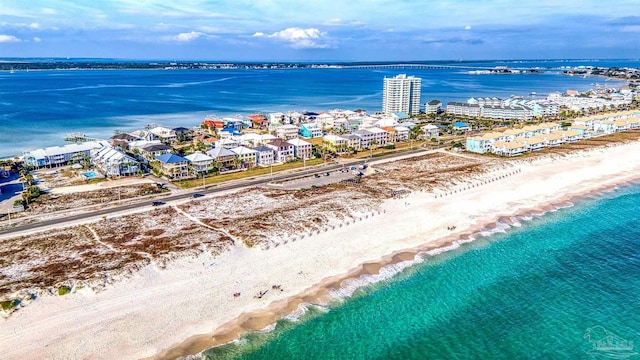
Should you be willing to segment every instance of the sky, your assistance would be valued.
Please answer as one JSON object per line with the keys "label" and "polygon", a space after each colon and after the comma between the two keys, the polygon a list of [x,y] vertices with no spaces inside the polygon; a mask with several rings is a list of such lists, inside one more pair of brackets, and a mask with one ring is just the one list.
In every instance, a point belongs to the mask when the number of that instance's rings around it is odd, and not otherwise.
{"label": "sky", "polygon": [[640,58],[640,5],[637,0],[518,0],[459,0],[233,0],[229,1],[185,0],[0,0],[0,57],[48,57],[231,61],[360,61],[439,60],[609,58]]}

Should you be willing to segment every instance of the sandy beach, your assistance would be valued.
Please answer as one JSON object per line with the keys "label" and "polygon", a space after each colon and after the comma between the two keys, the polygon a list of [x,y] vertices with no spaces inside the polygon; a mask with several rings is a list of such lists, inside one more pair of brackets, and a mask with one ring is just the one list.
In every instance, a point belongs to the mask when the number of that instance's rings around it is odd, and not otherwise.
{"label": "sandy beach", "polygon": [[[386,277],[412,263],[420,252],[436,253],[440,249],[455,246],[455,242],[468,240],[503,223],[510,223],[515,216],[545,213],[579,198],[638,180],[640,141],[627,144],[605,147],[563,155],[553,154],[545,156],[506,161],[494,170],[433,192],[412,192],[405,197],[385,200],[378,210],[364,212],[362,216],[336,227],[265,249],[260,247],[248,248],[237,242],[229,250],[215,257],[208,254],[177,259],[161,269],[151,264],[132,276],[121,280],[98,292],[85,288],[65,296],[43,296],[1,320],[0,352],[2,359],[41,358],[55,359],[170,358],[197,353],[210,347],[228,342],[249,331],[264,329],[281,317],[303,308],[305,303],[324,304],[334,296],[349,294],[353,287]],[[267,290],[260,299],[254,296]]]}

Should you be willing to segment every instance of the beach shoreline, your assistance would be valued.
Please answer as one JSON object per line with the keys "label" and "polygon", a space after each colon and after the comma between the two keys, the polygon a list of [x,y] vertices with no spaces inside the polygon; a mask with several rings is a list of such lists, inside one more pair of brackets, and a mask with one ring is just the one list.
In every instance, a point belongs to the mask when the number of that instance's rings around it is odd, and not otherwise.
{"label": "beach shoreline", "polygon": [[[205,349],[231,341],[249,332],[263,329],[296,310],[303,303],[326,303],[332,293],[346,282],[377,274],[386,266],[413,262],[420,253],[436,253],[477,236],[515,218],[548,212],[614,187],[639,181],[640,177],[632,174],[640,168],[640,161],[633,156],[640,148],[640,143],[636,141],[628,144],[580,152],[564,156],[549,156],[511,161],[512,174],[438,198],[434,193],[414,192],[405,198],[385,200],[380,211],[347,226],[306,237],[269,250],[243,248],[239,245],[221,256],[179,259],[163,270],[147,267],[139,273],[98,293],[83,291],[63,297],[43,297],[2,321],[8,335],[0,340],[0,347],[8,358],[31,356],[51,358],[167,358],[198,353]],[[252,295],[265,289],[272,290],[272,284],[282,284],[282,291],[269,291],[264,299],[253,299]],[[232,295],[239,291],[243,294],[237,298]]]}
{"label": "beach shoreline", "polygon": [[[493,233],[501,223],[513,228],[514,223],[524,219],[530,220],[534,217],[542,217],[548,214],[604,194],[622,186],[630,186],[640,182],[640,175],[624,177],[577,193],[567,194],[554,201],[543,203],[531,208],[524,208],[512,213],[497,214],[495,221],[481,222],[460,232],[430,241],[412,248],[398,250],[377,260],[364,262],[342,275],[333,276],[313,285],[300,294],[271,303],[265,308],[241,316],[221,326],[212,333],[192,336],[177,346],[168,349],[148,359],[161,360],[178,358],[198,354],[206,350],[233,342],[253,332],[258,332],[267,329],[277,321],[291,315],[303,305],[314,305],[327,306],[334,298],[330,295],[333,291],[340,290],[344,282],[354,281],[360,283],[355,289],[350,289],[348,297],[357,289],[395,276],[405,268],[422,262],[424,258],[459,248],[461,243],[468,243],[490,235],[481,235],[486,232]],[[391,266],[403,265],[392,274],[374,282],[362,281],[362,277],[379,276],[381,269]]]}

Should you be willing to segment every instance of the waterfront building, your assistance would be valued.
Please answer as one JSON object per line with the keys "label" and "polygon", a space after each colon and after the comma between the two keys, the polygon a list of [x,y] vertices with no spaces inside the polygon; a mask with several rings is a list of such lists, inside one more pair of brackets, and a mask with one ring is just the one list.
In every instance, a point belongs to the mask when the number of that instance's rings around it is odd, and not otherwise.
{"label": "waterfront building", "polygon": [[274,163],[274,150],[271,148],[263,145],[252,148],[256,151],[256,163],[261,166],[266,166],[270,165]]}
{"label": "waterfront building", "polygon": [[177,141],[177,133],[174,129],[168,128],[162,126],[158,126],[149,130],[149,132],[153,134],[164,143],[168,143],[172,142]]}
{"label": "waterfront building", "polygon": [[268,121],[265,115],[261,114],[255,114],[247,116],[251,122],[251,127],[253,128],[262,129],[266,129],[268,124]]}
{"label": "waterfront building", "polygon": [[215,163],[218,163],[218,168],[231,168],[234,164],[234,159],[236,158],[236,154],[228,149],[222,147],[218,147],[209,150],[205,153],[209,156],[213,158]]}
{"label": "waterfront building", "polygon": [[134,147],[131,149],[138,149],[138,152],[143,161],[153,160],[157,157],[167,153],[172,149],[171,146],[162,143],[158,140],[151,142],[147,142],[138,147]]}
{"label": "waterfront building", "polygon": [[125,150],[129,148],[129,142],[138,140],[142,140],[141,138],[125,133],[121,133],[115,135],[110,138],[111,144],[114,146],[118,146]]}
{"label": "waterfront building", "polygon": [[398,112],[402,112],[410,114],[418,114],[420,110],[421,79],[413,76],[408,76],[405,74],[400,74],[395,77],[389,78],[385,77],[383,87],[383,101],[382,112],[386,114],[390,114]]}
{"label": "waterfront building", "polygon": [[360,138],[360,148],[380,147],[387,145],[388,136],[387,132],[379,128],[373,127],[366,129],[355,130],[352,134]]}
{"label": "waterfront building", "polygon": [[298,137],[298,133],[299,129],[296,125],[285,124],[276,128],[275,133],[276,133],[276,137],[282,139],[287,140],[292,139]]}
{"label": "waterfront building", "polygon": [[23,155],[25,164],[37,168],[42,167],[61,166],[73,161],[77,161],[85,157],[89,158],[92,150],[102,148],[108,145],[106,142],[92,141],[75,144],[69,144],[62,146],[57,146],[38,149],[26,152]]}
{"label": "waterfront building", "polygon": [[98,149],[93,149],[91,152],[91,162],[99,171],[108,176],[128,176],[136,174],[140,171],[140,163],[135,159],[127,155],[120,150],[108,145]]}
{"label": "waterfront building", "polygon": [[220,147],[228,149],[234,148],[239,146],[240,145],[238,141],[231,137],[227,137],[229,138],[224,138],[217,140],[219,141],[214,142],[213,147],[216,148]]}
{"label": "waterfront building", "polygon": [[461,116],[473,117],[477,117],[481,116],[481,107],[477,104],[471,104],[459,102],[447,102],[446,112],[454,115]]}
{"label": "waterfront building", "polygon": [[381,129],[385,131],[387,134],[387,142],[392,144],[396,142],[397,140],[397,133],[394,127],[389,126],[381,127]]}
{"label": "waterfront building", "polygon": [[198,173],[207,172],[212,169],[214,159],[211,157],[201,152],[197,151],[198,152],[185,156],[185,157],[192,165],[193,170]]}
{"label": "waterfront building", "polygon": [[316,117],[315,121],[317,125],[320,129],[326,130],[331,129],[335,126],[334,125],[335,117],[328,113],[321,113]]}
{"label": "waterfront building", "polygon": [[252,133],[248,133],[242,135],[233,137],[233,139],[237,142],[239,146],[245,146],[250,147],[257,146],[259,145],[261,140],[261,135],[260,134]]}
{"label": "waterfront building", "polygon": [[496,141],[492,146],[492,152],[499,155],[506,156],[515,156],[520,155],[527,151],[526,145],[520,142],[516,141],[504,142],[506,141]]}
{"label": "waterfront building", "polygon": [[281,112],[278,112],[274,113],[270,113],[268,116],[268,121],[269,125],[273,124],[277,124],[278,125],[283,124],[285,116],[285,114]]}
{"label": "waterfront building", "polygon": [[156,158],[160,165],[160,170],[172,180],[179,180],[186,179],[190,177],[189,171],[188,160],[176,154],[166,153]]}
{"label": "waterfront building", "polygon": [[313,123],[310,123],[306,124],[301,124],[299,130],[299,135],[304,138],[312,138],[321,137],[323,133],[321,129],[317,126],[318,125]]}
{"label": "waterfront building", "polygon": [[243,146],[239,146],[228,150],[236,154],[236,158],[240,160],[242,168],[249,168],[254,167],[257,163],[257,152],[253,149]]}
{"label": "waterfront building", "polygon": [[348,141],[345,137],[337,135],[331,134],[323,136],[323,144],[332,150],[337,152],[342,153],[346,151],[348,147]]}
{"label": "waterfront building", "polygon": [[309,159],[313,158],[313,145],[310,143],[300,139],[296,138],[297,139],[292,139],[287,142],[293,145],[294,151],[294,157],[301,159]]}
{"label": "waterfront building", "polygon": [[361,138],[353,134],[344,134],[346,135],[341,135],[339,136],[347,140],[347,148],[350,148],[355,150],[358,151],[362,149],[360,139]]}
{"label": "waterfront building", "polygon": [[434,114],[442,111],[442,102],[438,100],[429,100],[425,105],[425,113],[429,114],[432,113]]}
{"label": "waterfront building", "polygon": [[290,161],[294,159],[294,149],[293,145],[284,140],[280,139],[276,139],[264,145],[274,150],[275,154],[275,161],[283,163]]}

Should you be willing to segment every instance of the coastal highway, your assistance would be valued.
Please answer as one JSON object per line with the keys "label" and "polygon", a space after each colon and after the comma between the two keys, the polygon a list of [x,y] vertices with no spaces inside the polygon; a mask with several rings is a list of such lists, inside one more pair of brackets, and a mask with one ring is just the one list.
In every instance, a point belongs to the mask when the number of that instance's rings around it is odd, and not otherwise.
{"label": "coastal highway", "polygon": [[[206,190],[199,189],[195,189],[191,191],[154,199],[156,201],[168,202],[188,199],[192,197],[194,193],[207,194],[214,194],[220,192],[261,185],[276,181],[284,181],[306,176],[310,176],[347,167],[369,161],[390,161],[396,158],[410,155],[414,156],[427,153],[424,149],[417,149],[399,153],[385,155],[374,158],[355,159],[336,164],[317,165],[308,169],[301,170],[294,173],[280,174],[274,173],[273,177],[267,175],[235,181],[233,183],[209,185]],[[60,225],[67,223],[134,209],[137,209],[151,205],[151,200],[142,200],[127,205],[115,206],[103,209],[90,211],[78,214],[41,221],[0,230],[0,236],[27,231],[31,231],[42,228]]]}

